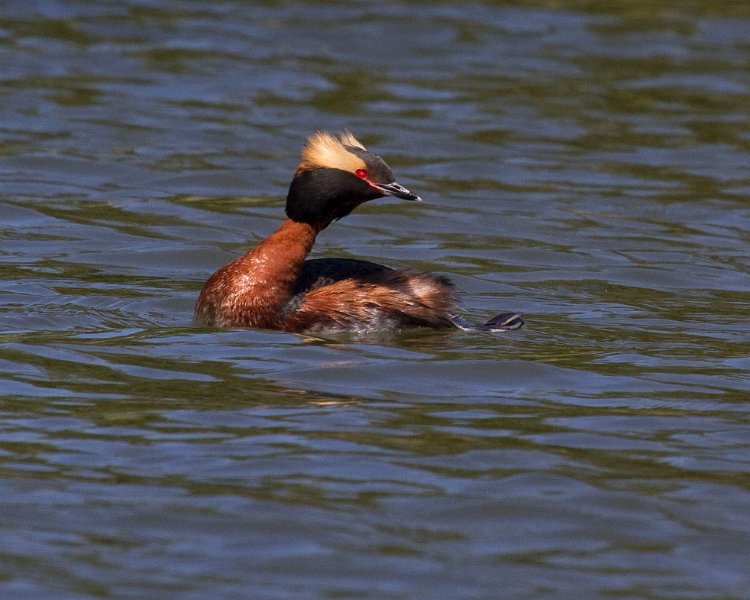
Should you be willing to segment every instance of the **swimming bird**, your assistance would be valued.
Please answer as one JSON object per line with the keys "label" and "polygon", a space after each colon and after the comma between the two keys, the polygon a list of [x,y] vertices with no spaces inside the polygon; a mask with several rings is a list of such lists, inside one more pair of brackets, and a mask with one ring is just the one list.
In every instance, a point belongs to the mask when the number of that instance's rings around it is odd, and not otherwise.
{"label": "swimming bird", "polygon": [[195,321],[222,327],[250,327],[304,333],[339,332],[367,332],[415,327],[448,328],[483,331],[501,331],[519,328],[524,323],[518,312],[503,313],[480,325],[469,324],[457,314],[455,287],[448,278],[407,270],[397,270],[365,260],[334,258],[307,259],[318,234],[335,220],[345,217],[361,204],[381,197],[390,196],[410,201],[421,201],[419,197],[395,181],[392,171],[380,156],[370,152],[348,130],[335,134],[319,131],[309,137],[302,151],[301,160],[290,185],[286,201],[286,217],[277,230],[244,254],[218,270],[207,280],[200,293],[195,309]]}

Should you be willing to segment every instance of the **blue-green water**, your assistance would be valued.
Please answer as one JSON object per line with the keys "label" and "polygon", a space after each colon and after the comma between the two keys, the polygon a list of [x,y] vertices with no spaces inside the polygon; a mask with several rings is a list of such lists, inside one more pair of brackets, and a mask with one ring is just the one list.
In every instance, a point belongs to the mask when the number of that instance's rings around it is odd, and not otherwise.
{"label": "blue-green water", "polygon": [[[750,588],[750,89],[750,5],[736,2],[518,3],[212,2],[4,1],[0,17],[0,598],[16,599],[495,599],[745,599]],[[356,257],[448,275],[462,288],[466,317],[477,321],[503,310],[521,310],[528,326],[505,336],[416,330],[368,337],[302,337],[278,332],[208,329],[191,324],[193,302],[207,275],[276,228],[301,145],[313,129],[345,127],[388,161],[402,183],[423,197],[424,204],[374,201],[321,234],[313,255]]]}

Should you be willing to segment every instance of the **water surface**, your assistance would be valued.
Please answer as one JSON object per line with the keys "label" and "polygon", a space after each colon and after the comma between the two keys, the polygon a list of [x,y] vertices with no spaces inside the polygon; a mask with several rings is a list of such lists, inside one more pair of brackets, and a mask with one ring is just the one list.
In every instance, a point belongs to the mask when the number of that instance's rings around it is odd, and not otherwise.
{"label": "water surface", "polygon": [[[750,207],[750,8],[732,1],[660,3],[643,0],[613,6],[592,2],[367,3],[103,1],[5,2],[0,17],[0,438],[0,595],[5,599],[296,598],[454,599],[505,598],[742,599],[750,588],[750,357]],[[480,321],[504,309],[524,312],[527,327],[506,335],[416,330],[358,338],[203,328],[191,323],[194,300],[207,275],[276,228],[301,144],[315,128],[345,128],[387,159],[402,183],[424,197],[424,204],[374,201],[321,234],[313,255],[355,257],[448,275],[461,287],[466,317]]]}

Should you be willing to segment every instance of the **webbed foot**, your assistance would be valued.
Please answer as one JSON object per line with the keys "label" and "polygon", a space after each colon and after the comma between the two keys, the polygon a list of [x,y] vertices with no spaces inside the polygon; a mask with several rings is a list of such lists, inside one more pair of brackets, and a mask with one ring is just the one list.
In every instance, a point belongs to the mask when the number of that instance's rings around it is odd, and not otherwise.
{"label": "webbed foot", "polygon": [[454,316],[450,319],[456,327],[465,331],[476,331],[497,332],[514,330],[520,328],[524,323],[521,313],[509,312],[505,312],[497,315],[483,324],[473,324],[469,323],[459,316]]}

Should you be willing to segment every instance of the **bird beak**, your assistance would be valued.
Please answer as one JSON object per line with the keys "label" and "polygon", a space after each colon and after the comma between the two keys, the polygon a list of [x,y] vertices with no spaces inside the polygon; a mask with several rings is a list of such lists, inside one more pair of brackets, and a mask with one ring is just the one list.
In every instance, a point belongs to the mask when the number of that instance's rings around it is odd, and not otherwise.
{"label": "bird beak", "polygon": [[421,201],[421,198],[396,182],[385,184],[376,183],[368,181],[371,186],[385,195],[392,196],[411,201]]}

